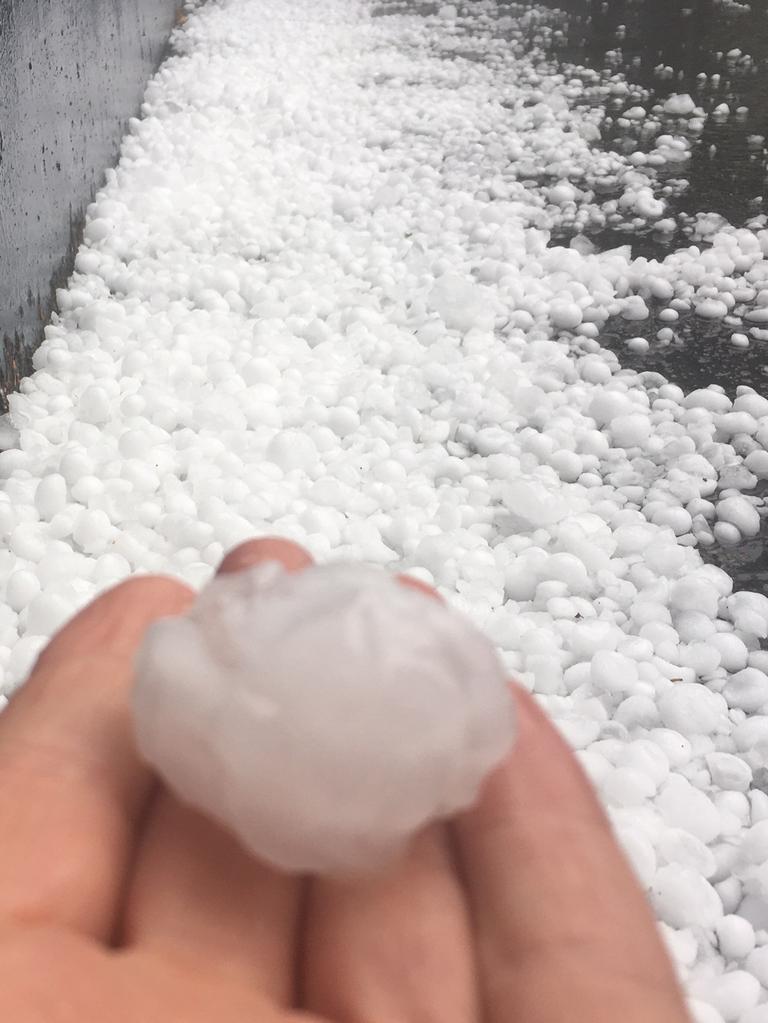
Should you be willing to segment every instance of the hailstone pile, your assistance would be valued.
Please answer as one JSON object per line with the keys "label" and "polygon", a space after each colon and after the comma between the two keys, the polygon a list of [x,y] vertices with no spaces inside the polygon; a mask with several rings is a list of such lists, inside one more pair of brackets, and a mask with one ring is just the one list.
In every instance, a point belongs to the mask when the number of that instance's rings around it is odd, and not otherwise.
{"label": "hailstone pile", "polygon": [[230,828],[255,855],[286,871],[341,875],[367,873],[389,864],[417,829],[472,804],[486,775],[509,752],[513,737],[513,702],[501,663],[492,644],[459,613],[371,567],[341,564],[291,574],[272,562],[240,573],[218,576],[205,588],[187,615],[154,624],[139,655],[133,705],[139,750],[180,798]]}

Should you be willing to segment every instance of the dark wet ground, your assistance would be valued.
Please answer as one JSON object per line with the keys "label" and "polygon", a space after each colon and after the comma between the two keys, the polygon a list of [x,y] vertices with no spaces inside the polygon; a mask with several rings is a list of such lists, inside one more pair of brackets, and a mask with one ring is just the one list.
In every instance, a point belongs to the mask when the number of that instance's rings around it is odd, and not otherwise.
{"label": "dark wet ground", "polygon": [[[564,62],[620,72],[637,91],[605,105],[603,144],[622,153],[648,149],[641,122],[629,128],[618,123],[622,113],[635,104],[649,108],[674,93],[689,93],[708,114],[702,130],[688,134],[693,153],[683,172],[689,187],[670,200],[670,212],[678,217],[680,227],[672,236],[644,235],[623,237],[621,230],[593,240],[601,247],[632,243],[634,254],[662,259],[681,245],[692,244],[685,218],[700,213],[716,213],[735,226],[762,226],[768,195],[766,144],[768,133],[768,2],[755,0],[750,4],[707,0],[566,0],[560,5],[568,10],[550,39],[549,52]],[[645,323],[610,322],[599,340],[617,354],[622,366],[642,372],[655,371],[687,390],[718,383],[732,396],[739,385],[748,385],[768,394],[768,342],[751,336],[749,348],[734,348],[730,340],[735,328],[686,313],[675,326],[675,340],[663,346],[655,333],[666,325],[658,319],[659,305]],[[737,588],[768,592],[768,529],[765,524],[761,536],[735,547],[700,549],[703,555],[732,574]],[[640,333],[651,342],[650,352],[635,355],[625,347],[628,339]],[[712,114],[715,108],[725,102],[732,113],[725,119]],[[685,122],[677,122],[676,133],[685,134]]]}
{"label": "dark wet ground", "polygon": [[[768,5],[765,0],[753,0],[752,5],[726,0],[564,0],[547,6],[566,10],[550,48],[552,53],[566,62],[619,71],[633,87],[650,92],[650,102],[631,95],[607,106],[603,137],[606,144],[620,151],[642,149],[642,123],[631,133],[614,123],[622,111],[637,103],[648,107],[674,93],[689,93],[708,113],[723,102],[732,109],[728,119],[709,117],[701,134],[693,135],[693,157],[685,172],[690,184],[677,207],[692,214],[701,211],[720,213],[732,223],[741,223],[764,208],[761,199],[765,186],[766,144],[750,144],[750,137],[768,135]],[[736,115],[738,107],[747,107],[747,113]]]}
{"label": "dark wet ground", "polygon": [[[462,16],[492,9],[499,20],[499,36],[504,36],[503,17],[515,18],[514,38],[524,22],[528,44],[572,72],[579,67],[621,75],[631,87],[626,93],[596,100],[589,89],[584,102],[599,102],[603,108],[602,147],[623,153],[650,152],[660,131],[685,136],[691,144],[691,159],[659,172],[660,186],[667,186],[668,213],[677,222],[674,230],[662,233],[619,224],[589,236],[599,250],[630,244],[633,254],[661,260],[676,249],[694,244],[707,248],[706,231],[695,233],[696,214],[713,214],[734,226],[765,227],[768,205],[768,0],[526,0],[499,2],[493,9],[483,0],[452,0]],[[768,395],[768,341],[752,335],[748,348],[735,348],[730,341],[735,327],[682,313],[671,342],[662,344],[655,336],[666,324],[657,318],[662,306],[655,307],[649,321],[629,323],[620,319],[608,323],[599,341],[616,354],[624,368],[661,374],[687,391],[716,383],[732,396],[741,384]],[[720,565],[733,576],[736,588],[768,592],[768,527],[761,536],[735,547],[700,549],[705,558]],[[622,114],[639,105],[649,111],[671,95],[689,93],[706,114],[701,125],[676,118],[650,130],[646,119],[628,123]],[[431,15],[447,0],[426,3],[418,0],[382,0],[381,14],[400,10]],[[626,340],[641,334],[652,344],[644,355],[627,350]],[[482,49],[473,48],[472,29],[467,26],[467,50],[455,56],[483,61]],[[729,117],[714,114],[719,104],[729,105]],[[551,244],[568,244],[572,238],[565,232]],[[528,17],[521,18],[521,2]]]}

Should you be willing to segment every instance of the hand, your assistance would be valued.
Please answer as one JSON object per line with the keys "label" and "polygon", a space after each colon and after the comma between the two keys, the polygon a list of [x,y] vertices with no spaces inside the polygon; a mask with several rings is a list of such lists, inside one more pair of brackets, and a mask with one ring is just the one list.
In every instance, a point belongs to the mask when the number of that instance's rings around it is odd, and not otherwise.
{"label": "hand", "polygon": [[[487,783],[478,805],[448,826],[432,827],[418,837],[405,860],[383,878],[356,884],[288,878],[249,857],[221,828],[177,802],[136,757],[128,705],[134,654],[152,620],[184,612],[195,596],[187,587],[166,577],[145,577],[121,584],[82,611],[54,638],[0,720],[0,1018],[19,1023],[287,1023],[298,1020],[349,1023],[685,1023],[685,1006],[643,895],[615,843],[606,820],[577,762],[529,695],[517,691],[520,731],[515,751]],[[234,571],[266,559],[280,559],[290,570],[301,570],[311,559],[293,543],[266,540],[245,544],[227,557],[220,571]]]}

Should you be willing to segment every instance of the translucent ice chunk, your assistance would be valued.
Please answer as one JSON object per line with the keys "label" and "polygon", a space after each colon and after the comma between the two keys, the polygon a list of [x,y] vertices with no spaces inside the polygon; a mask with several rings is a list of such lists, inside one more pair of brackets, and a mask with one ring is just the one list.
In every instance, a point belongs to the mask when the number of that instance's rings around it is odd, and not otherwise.
{"label": "translucent ice chunk", "polygon": [[289,574],[273,563],[213,580],[186,616],[162,621],[152,627],[138,659],[133,705],[139,750],[180,797],[233,830],[253,853],[286,870],[337,874],[365,872],[387,864],[417,828],[471,805],[485,776],[507,754],[513,739],[513,704],[502,667],[491,643],[458,613],[371,567],[338,565]]}

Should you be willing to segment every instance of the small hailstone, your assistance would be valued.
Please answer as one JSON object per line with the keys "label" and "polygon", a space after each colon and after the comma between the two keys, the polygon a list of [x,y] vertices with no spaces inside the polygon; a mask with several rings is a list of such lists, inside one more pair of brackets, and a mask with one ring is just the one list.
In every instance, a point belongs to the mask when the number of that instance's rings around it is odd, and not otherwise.
{"label": "small hailstone", "polygon": [[709,797],[705,793],[691,785],[683,775],[673,773],[663,786],[656,801],[656,806],[663,820],[669,827],[680,828],[691,834],[707,845],[719,835],[721,830],[719,813]]}
{"label": "small hailstone", "polygon": [[696,314],[701,317],[707,319],[723,319],[728,313],[728,308],[726,304],[719,300],[711,298],[707,298],[696,304],[695,309]]}
{"label": "small hailstone", "polygon": [[723,690],[723,695],[730,706],[749,712],[755,712],[768,703],[768,677],[765,673],[754,667],[747,667],[732,675]]}
{"label": "small hailstone", "polygon": [[746,1011],[739,1019],[739,1023],[768,1023],[768,1003],[764,1002]]}
{"label": "small hailstone", "polygon": [[21,569],[14,572],[9,576],[6,587],[6,602],[14,611],[19,612],[29,605],[32,600],[40,593],[41,585],[37,575],[30,571]]}
{"label": "small hailstone", "polygon": [[648,416],[639,413],[620,415],[611,420],[610,425],[611,436],[614,445],[623,448],[642,445],[649,437],[651,430],[651,425]]}
{"label": "small hailstone", "polygon": [[231,828],[253,853],[287,871],[341,874],[366,872],[390,861],[417,828],[471,805],[485,776],[509,750],[513,734],[512,701],[501,665],[491,644],[455,611],[408,588],[374,568],[339,564],[290,575],[271,564],[214,579],[186,616],[160,622],[151,629],[139,660],[134,705],[138,744],[143,755],[180,797]]}
{"label": "small hailstone", "polygon": [[627,342],[627,349],[635,353],[645,353],[649,351],[650,345],[647,339],[639,336],[629,339]]}
{"label": "small hailstone", "polygon": [[745,792],[749,790],[752,780],[752,770],[743,759],[732,754],[720,752],[707,754],[706,761],[713,783],[720,789]]}
{"label": "small hailstone", "polygon": [[549,310],[549,314],[553,324],[557,329],[572,330],[579,326],[582,322],[583,315],[581,309],[575,302],[561,299],[555,299],[550,305]]}
{"label": "small hailstone", "polygon": [[752,924],[741,916],[730,914],[721,919],[716,926],[716,932],[720,949],[724,957],[728,960],[736,960],[746,958],[755,947],[755,932]]}
{"label": "small hailstone", "polygon": [[719,520],[730,524],[737,528],[740,534],[750,537],[758,535],[760,528],[760,517],[754,505],[744,497],[734,496],[720,501],[717,506],[717,515]]}
{"label": "small hailstone", "polygon": [[668,98],[664,104],[664,112],[670,115],[685,117],[689,116],[694,112],[696,105],[690,94],[673,94]]}
{"label": "small hailstone", "polygon": [[684,735],[709,734],[727,723],[727,704],[723,696],[708,689],[704,684],[695,682],[678,682],[662,693],[658,700],[658,706],[661,719],[665,726]]}
{"label": "small hailstone", "polygon": [[751,974],[744,970],[734,970],[714,977],[702,992],[708,1003],[714,1006],[720,1013],[725,1023],[739,1023],[745,1013],[757,1005],[761,993],[759,981]]}
{"label": "small hailstone", "polygon": [[717,893],[710,883],[695,870],[675,864],[671,864],[658,869],[651,890],[651,900],[660,919],[674,928],[696,927],[709,928],[714,927],[723,915],[722,903]]}

